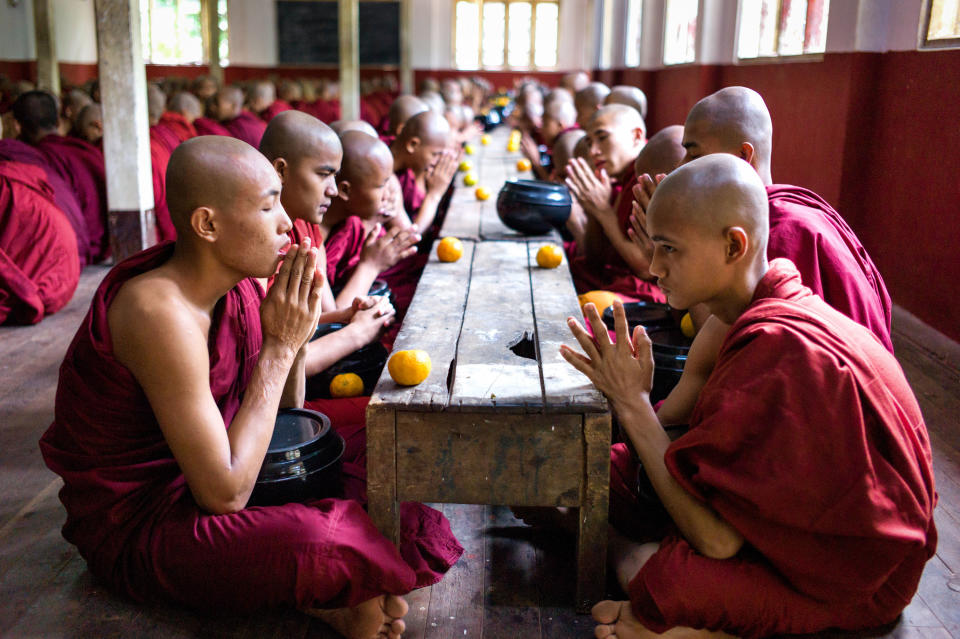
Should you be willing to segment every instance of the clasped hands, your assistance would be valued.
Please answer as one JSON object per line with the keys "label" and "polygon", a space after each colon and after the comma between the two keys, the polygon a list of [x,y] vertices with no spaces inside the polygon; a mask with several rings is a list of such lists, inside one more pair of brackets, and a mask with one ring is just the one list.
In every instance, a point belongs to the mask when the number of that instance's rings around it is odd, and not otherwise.
{"label": "clasped hands", "polygon": [[598,174],[594,172],[586,161],[581,158],[573,158],[567,163],[565,184],[587,213],[601,223],[608,221],[616,222],[616,213],[610,203],[612,191],[612,183],[605,169],[601,169]]}

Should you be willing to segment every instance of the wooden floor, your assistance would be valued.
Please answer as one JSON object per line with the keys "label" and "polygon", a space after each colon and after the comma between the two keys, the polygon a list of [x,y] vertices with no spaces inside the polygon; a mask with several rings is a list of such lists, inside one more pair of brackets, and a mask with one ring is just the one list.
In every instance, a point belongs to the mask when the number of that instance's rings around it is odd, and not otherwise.
{"label": "wooden floor", "polygon": [[[291,610],[246,617],[221,617],[202,615],[167,606],[139,606],[115,596],[94,582],[75,549],[59,536],[64,514],[56,495],[60,481],[44,467],[36,443],[51,420],[58,365],[106,268],[87,267],[74,300],[65,310],[34,327],[0,328],[0,618],[0,637],[253,637],[333,638],[330,629]],[[439,585],[410,594],[407,637],[433,639],[466,637],[543,639],[591,638],[589,618],[573,613],[574,549],[572,541],[536,531],[515,520],[504,507],[445,505],[443,509],[466,550],[462,559]],[[960,639],[960,500],[960,372],[949,358],[932,352],[909,322],[897,322],[895,342],[898,357],[920,401],[931,436],[940,501],[936,515],[940,538],[937,556],[928,564],[919,591],[891,638]]]}

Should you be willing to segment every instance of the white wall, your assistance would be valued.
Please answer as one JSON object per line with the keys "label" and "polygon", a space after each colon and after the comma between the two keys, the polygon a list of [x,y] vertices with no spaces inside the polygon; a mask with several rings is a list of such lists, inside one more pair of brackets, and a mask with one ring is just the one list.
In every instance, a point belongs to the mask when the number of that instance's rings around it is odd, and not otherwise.
{"label": "white wall", "polygon": [[229,26],[228,34],[229,42],[229,60],[231,65],[272,67],[277,65],[278,59],[276,7],[275,2],[266,2],[262,0],[228,0],[227,11]]}
{"label": "white wall", "polygon": [[22,1],[14,8],[8,2],[2,1],[0,5],[0,60],[31,60],[36,58],[35,49],[32,2]]}
{"label": "white wall", "polygon": [[[57,55],[60,61],[79,63],[97,63],[95,10],[93,0],[53,0],[51,8],[54,18]],[[9,2],[0,2],[0,60],[32,60],[36,58],[36,52],[34,38],[33,5],[32,0],[21,0],[16,7],[11,7]]]}

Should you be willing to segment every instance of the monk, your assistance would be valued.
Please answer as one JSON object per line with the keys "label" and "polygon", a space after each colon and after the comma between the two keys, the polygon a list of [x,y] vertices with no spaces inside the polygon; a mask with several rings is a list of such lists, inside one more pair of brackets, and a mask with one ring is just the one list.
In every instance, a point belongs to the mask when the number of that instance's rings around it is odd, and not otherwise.
{"label": "monk", "polygon": [[378,533],[358,502],[348,499],[325,499],[267,507],[245,508],[264,457],[278,408],[300,405],[303,393],[303,347],[314,331],[321,308],[322,274],[318,272],[319,255],[308,239],[289,248],[267,297],[253,278],[275,274],[292,225],[279,203],[281,182],[271,164],[247,144],[225,137],[198,137],[179,146],[170,160],[168,201],[178,234],[177,243],[158,245],[118,265],[104,280],[61,368],[54,422],[40,441],[47,465],[65,479],[61,497],[68,513],[63,535],[76,546],[101,581],[137,600],[167,599],[205,611],[240,610],[247,612],[269,606],[288,605],[318,616],[348,639],[399,638],[407,606],[399,595],[436,581],[462,552],[441,515],[420,505],[406,523],[400,551]]}
{"label": "monk", "polygon": [[[574,156],[574,150],[579,142],[586,137],[586,133],[581,129],[573,129],[558,136],[553,146],[552,165],[549,180],[563,185],[566,177],[566,167]],[[574,196],[571,200],[571,214],[564,226],[572,239],[572,243],[565,243],[570,249],[568,253],[574,253],[577,245],[583,245],[588,217]]]}
{"label": "monk", "polygon": [[218,83],[215,79],[207,75],[201,75],[194,79],[190,86],[190,90],[202,103],[207,101],[214,97],[219,88]]}
{"label": "monk", "polygon": [[329,127],[340,137],[347,131],[358,131],[374,137],[378,135],[375,128],[368,122],[364,120],[341,120],[343,119],[329,123]]}
{"label": "monk", "polygon": [[165,93],[155,84],[149,84],[147,92],[147,101],[148,117],[151,145],[156,145],[169,156],[182,140],[172,128],[159,125],[166,111],[167,98]]}
{"label": "monk", "polygon": [[88,93],[80,89],[72,89],[65,94],[61,108],[62,118],[60,128],[61,134],[66,135],[74,133],[77,119],[83,108],[93,103],[93,101]]}
{"label": "monk", "polygon": [[388,112],[388,128],[385,135],[380,138],[389,146],[400,134],[407,121],[414,116],[427,110],[428,106],[418,97],[411,95],[401,95],[392,103]]}
{"label": "monk", "polygon": [[[577,111],[572,101],[561,97],[556,97],[546,101],[542,122],[539,132],[539,137],[546,146],[551,156],[553,147],[558,137],[562,134],[577,128]],[[521,150],[524,156],[529,160],[538,179],[544,180],[549,179],[550,167],[542,165],[539,146],[530,134],[525,134],[521,140]]]}
{"label": "monk", "polygon": [[249,111],[243,108],[244,102],[243,93],[238,87],[226,87],[217,92],[213,104],[213,111],[220,124],[228,130],[232,136],[245,142],[254,147],[258,146],[267,125],[262,120]]}
{"label": "monk", "polygon": [[155,126],[165,132],[165,143],[171,154],[179,143],[198,135],[194,122],[203,115],[202,105],[194,95],[185,91],[181,91],[172,95],[167,105],[167,109],[162,112]]}
{"label": "monk", "polygon": [[102,110],[99,104],[92,103],[83,108],[78,115],[75,126],[74,135],[79,138],[91,144],[96,146],[100,145],[103,135],[103,121]]}
{"label": "monk", "polygon": [[615,104],[602,107],[591,118],[588,131],[592,164],[576,157],[568,163],[566,184],[588,216],[582,247],[578,246],[571,262],[571,271],[578,291],[609,290],[631,300],[648,301],[662,301],[662,294],[648,280],[638,276],[646,271],[647,259],[626,234],[626,216],[622,223],[617,214],[622,201],[631,191],[623,189],[635,182],[634,165],[646,142],[645,126],[638,112],[631,107]]}
{"label": "monk", "polygon": [[448,188],[457,170],[458,155],[449,149],[450,137],[450,127],[442,115],[431,110],[412,116],[390,148],[394,159],[394,170],[400,181],[404,197],[404,207],[410,219],[418,228],[425,231],[433,226],[441,199]]}
{"label": "monk", "polygon": [[[853,231],[836,211],[815,193],[799,187],[774,184],[771,176],[772,120],[760,94],[744,87],[728,87],[701,100],[691,110],[684,127],[685,162],[712,153],[729,153],[739,156],[754,166],[767,188],[769,198],[770,232],[768,255],[771,259],[779,257],[790,259],[800,272],[803,283],[833,307],[870,329],[892,353],[891,329],[892,303],[880,273]],[[644,235],[640,218],[656,186],[656,176],[643,175],[634,190],[636,201],[634,238],[649,251],[649,244]]]}
{"label": "monk", "polygon": [[604,101],[611,91],[606,85],[600,82],[591,82],[585,87],[577,91],[574,96],[575,105],[577,112],[577,124],[582,128],[587,129],[591,116],[604,105]]}
{"label": "monk", "polygon": [[102,151],[84,140],[58,134],[57,129],[58,117],[56,100],[48,93],[41,91],[31,91],[21,95],[14,104],[12,110],[21,130],[20,139],[36,147],[44,156],[48,170],[53,172],[71,187],[79,203],[86,224],[88,243],[88,253],[92,261],[99,262],[109,254],[109,238],[106,232],[107,207],[106,196],[105,169]]}
{"label": "monk", "polygon": [[268,81],[258,81],[251,90],[248,101],[250,110],[255,114],[268,123],[278,114],[282,112],[293,108],[290,104],[276,97],[276,89],[273,83]]}
{"label": "monk", "polygon": [[168,164],[172,152],[181,142],[173,129],[159,125],[165,109],[166,96],[156,85],[150,84],[148,88],[148,116],[153,193],[157,241],[176,240],[176,230],[172,222],[166,202],[166,193],[165,177]]}
{"label": "monk", "polygon": [[590,77],[585,71],[578,71],[565,74],[561,79],[560,86],[574,94],[588,86],[590,82]]}
{"label": "monk", "polygon": [[78,254],[76,237],[66,216],[57,207],[52,189],[45,181],[46,173],[40,166],[0,160],[0,324],[33,324],[64,307],[71,299],[76,289],[82,265]]}
{"label": "monk", "polygon": [[593,304],[584,309],[595,339],[572,317],[568,323],[586,355],[562,346],[563,356],[606,394],[669,517],[667,534],[645,543],[619,541],[613,547],[618,579],[630,596],[630,602],[601,602],[593,608],[597,637],[628,639],[662,633],[690,636],[721,632],[748,638],[829,630],[862,630],[893,622],[910,601],[937,543],[932,510],[936,499],[928,435],[917,403],[898,363],[869,330],[832,308],[802,283],[800,274],[788,259],[767,260],[769,206],[765,185],[753,167],[731,154],[713,154],[680,167],[661,182],[647,208],[647,229],[656,248],[650,270],[658,277],[671,305],[680,308],[706,304],[716,318],[732,326],[722,345],[716,366],[691,409],[688,432],[671,443],[649,400],[653,369],[650,340],[640,326],[629,336],[622,304],[615,303],[616,344],[612,343]]}
{"label": "monk", "polygon": [[623,104],[635,108],[640,114],[642,118],[646,119],[647,115],[647,99],[645,93],[639,88],[627,85],[614,85],[605,99],[603,104]]}

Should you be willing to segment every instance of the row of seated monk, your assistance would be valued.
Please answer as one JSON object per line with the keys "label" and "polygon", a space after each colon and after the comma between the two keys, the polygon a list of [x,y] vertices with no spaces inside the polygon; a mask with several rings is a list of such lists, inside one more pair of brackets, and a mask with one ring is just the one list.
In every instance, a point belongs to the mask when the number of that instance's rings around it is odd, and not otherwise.
{"label": "row of seated monk", "polygon": [[[733,86],[701,99],[679,125],[647,138],[638,92],[607,104],[611,90],[589,83],[572,91],[521,86],[511,118],[528,135],[527,153],[540,141],[552,149],[551,177],[567,184],[580,208],[568,223],[568,257],[577,285],[619,290],[623,299],[658,299],[691,312],[698,330],[678,386],[656,407],[649,402],[653,366],[649,339],[641,327],[629,333],[621,302],[614,303],[615,340],[591,303],[568,325],[581,350],[562,347],[563,357],[605,394],[624,434],[611,447],[611,562],[627,600],[597,603],[597,636],[638,637],[659,633],[723,633],[748,637],[870,628],[894,622],[916,592],[923,566],[937,547],[933,513],[936,498],[928,437],[917,403],[892,353],[889,295],[869,256],[839,214],[809,190],[774,184],[770,174],[772,119],[759,93]],[[61,367],[53,422],[39,443],[47,465],[64,479],[65,538],[77,546],[95,577],[135,601],[162,599],[207,611],[289,606],[320,617],[348,638],[397,637],[403,633],[404,594],[439,581],[463,553],[443,515],[419,503],[403,503],[400,547],[380,536],[364,511],[366,459],[364,410],[369,397],[324,400],[306,397],[306,378],[366,342],[392,339],[426,259],[414,246],[435,235],[436,209],[457,167],[456,139],[447,118],[407,95],[392,105],[409,111],[389,144],[361,130],[335,132],[312,115],[292,109],[272,117],[256,147],[229,136],[198,136],[177,143],[165,166],[166,206],[176,237],[116,265],[102,283]],[[280,408],[309,406],[327,415],[346,442],[342,496],[276,506],[247,506]],[[389,280],[397,306],[365,294],[376,276]],[[345,328],[311,342],[318,322],[344,322]],[[571,513],[557,513],[535,524],[568,527]],[[689,424],[687,433],[671,443],[665,427]],[[640,477],[654,489],[654,501],[642,499]],[[569,131],[571,105],[583,132]],[[563,141],[580,134],[581,151]]]}

